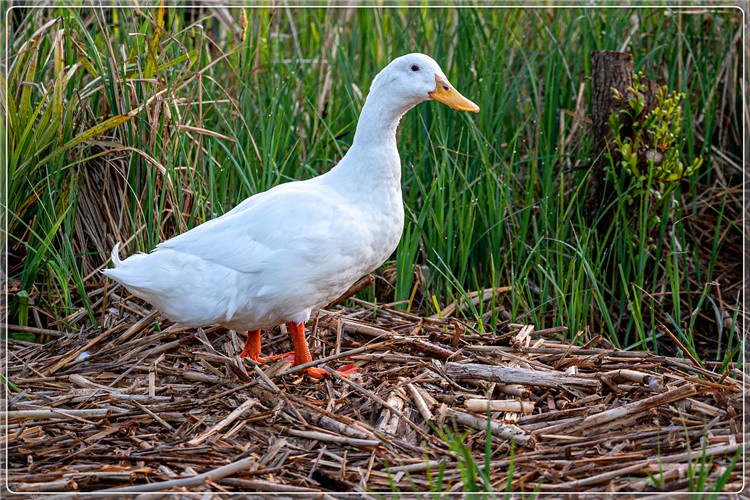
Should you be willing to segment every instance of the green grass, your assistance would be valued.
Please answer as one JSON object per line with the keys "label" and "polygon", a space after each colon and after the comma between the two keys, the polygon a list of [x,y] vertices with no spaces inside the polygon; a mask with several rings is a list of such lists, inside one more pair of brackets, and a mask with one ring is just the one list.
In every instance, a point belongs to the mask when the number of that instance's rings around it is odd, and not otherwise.
{"label": "green grass", "polygon": [[[723,339],[711,357],[737,360],[739,340],[735,328],[725,328],[725,317],[740,318],[739,273],[727,275],[726,262],[742,262],[733,249],[742,238],[737,192],[741,177],[731,158],[741,158],[739,10],[680,11],[669,9],[442,9],[371,8],[365,9],[246,9],[247,29],[240,29],[241,9],[230,9],[231,27],[215,20],[209,10],[54,8],[14,11],[22,22],[12,27],[7,65],[9,94],[2,102],[9,131],[7,222],[10,275],[21,294],[13,297],[10,322],[27,323],[32,305],[50,316],[43,321],[58,319],[87,304],[85,291],[101,284],[96,271],[115,242],[130,239],[127,251],[148,250],[160,241],[225,212],[246,197],[287,180],[309,178],[331,169],[349,146],[363,98],[374,75],[395,56],[417,50],[432,54],[455,86],[483,109],[477,116],[459,113],[435,103],[424,103],[404,117],[399,132],[407,220],[403,239],[395,255],[395,291],[387,299],[434,313],[433,295],[442,306],[473,291],[511,284],[514,292],[493,298],[496,307],[477,306],[466,314],[495,329],[502,305],[516,321],[531,321],[539,328],[565,324],[572,334],[584,330],[607,335],[617,346],[659,350],[660,327],[670,328],[690,350],[697,350],[696,334]],[[674,203],[664,207],[654,248],[633,247],[626,223],[630,207],[614,206],[615,222],[608,233],[597,233],[584,208],[589,189],[588,152],[591,141],[575,101],[589,96],[590,51],[623,49],[633,52],[636,71],[685,94],[680,154],[685,164],[702,155],[702,168],[674,189]],[[415,265],[427,265],[430,276],[415,296]],[[91,190],[106,178],[118,189]]]}
{"label": "green grass", "polygon": [[702,442],[700,455],[688,464],[686,475],[688,486],[688,490],[693,493],[690,498],[698,498],[705,497],[713,500],[719,498],[729,480],[731,473],[735,467],[743,449],[738,449],[731,461],[721,475],[713,483],[709,482],[709,476],[711,475],[713,467],[713,458],[706,456],[706,443]]}

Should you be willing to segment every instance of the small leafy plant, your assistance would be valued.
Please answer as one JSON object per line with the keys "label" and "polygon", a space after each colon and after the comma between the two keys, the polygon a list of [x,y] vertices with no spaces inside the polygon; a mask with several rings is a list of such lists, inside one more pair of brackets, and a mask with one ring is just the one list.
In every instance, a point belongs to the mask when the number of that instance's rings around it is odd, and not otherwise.
{"label": "small leafy plant", "polygon": [[633,77],[633,85],[627,88],[625,95],[613,88],[613,98],[621,103],[620,109],[612,112],[609,119],[614,148],[608,155],[610,160],[606,171],[607,179],[613,184],[619,199],[618,208],[635,236],[631,241],[634,248],[642,248],[648,252],[657,249],[653,234],[671,223],[663,217],[672,213],[671,207],[675,202],[672,195],[680,180],[695,173],[702,164],[702,157],[697,157],[686,167],[681,159],[678,140],[681,136],[682,124],[681,104],[686,94],[672,91],[665,85],[656,89],[655,95],[643,73],[639,72]]}
{"label": "small leafy plant", "polygon": [[[682,115],[681,104],[686,94],[674,91],[670,92],[666,84],[657,90],[655,107],[651,110],[647,110],[646,95],[648,88],[643,73],[640,72],[634,76],[632,87],[628,87],[626,97],[613,88],[613,97],[624,104],[620,110],[611,114],[609,120],[609,126],[613,134],[616,155],[611,155],[613,167],[620,167],[635,184],[634,189],[625,195],[630,205],[639,195],[651,191],[661,199],[663,195],[672,190],[675,182],[692,175],[702,165],[702,157],[696,157],[686,168],[679,156],[679,148],[677,142],[681,134],[682,124]],[[616,169],[612,168],[607,171],[609,179],[617,183],[618,175]]]}

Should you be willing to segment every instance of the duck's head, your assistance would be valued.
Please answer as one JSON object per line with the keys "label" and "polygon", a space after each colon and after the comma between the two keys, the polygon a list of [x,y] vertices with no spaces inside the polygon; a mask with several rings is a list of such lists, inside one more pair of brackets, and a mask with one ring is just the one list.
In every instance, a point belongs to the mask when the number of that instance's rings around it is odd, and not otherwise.
{"label": "duck's head", "polygon": [[429,56],[419,53],[413,53],[396,58],[378,74],[372,84],[371,93],[376,91],[387,93],[392,99],[400,101],[403,106],[408,109],[423,101],[433,99],[443,103],[457,110],[479,112],[479,107],[474,103],[460,94],[450,83],[439,65]]}

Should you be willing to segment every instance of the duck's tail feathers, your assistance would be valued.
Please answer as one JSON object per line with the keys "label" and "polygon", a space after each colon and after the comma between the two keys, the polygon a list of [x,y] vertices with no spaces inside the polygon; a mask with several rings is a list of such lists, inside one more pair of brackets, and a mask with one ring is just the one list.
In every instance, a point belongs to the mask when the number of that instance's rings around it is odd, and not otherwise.
{"label": "duck's tail feathers", "polygon": [[114,267],[101,270],[102,274],[127,286],[134,287],[141,287],[145,283],[149,283],[153,278],[154,270],[153,266],[147,264],[143,266],[145,258],[147,259],[152,255],[137,252],[122,260],[119,257],[119,249],[120,245],[118,242],[114,247],[111,253],[111,259]]}
{"label": "duck's tail feathers", "polygon": [[[122,260],[119,257],[120,242],[117,242],[113,248],[111,252],[111,259],[115,269],[122,264]],[[106,275],[110,269],[103,269],[100,271]]]}

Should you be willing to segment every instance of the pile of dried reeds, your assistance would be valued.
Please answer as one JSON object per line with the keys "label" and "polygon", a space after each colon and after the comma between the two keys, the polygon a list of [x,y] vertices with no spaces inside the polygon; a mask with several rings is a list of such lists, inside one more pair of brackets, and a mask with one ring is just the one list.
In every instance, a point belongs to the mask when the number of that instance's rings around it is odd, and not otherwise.
{"label": "pile of dried reeds", "polygon": [[[420,317],[391,307],[377,307],[356,301],[356,307],[321,312],[311,329],[314,359],[334,368],[343,362],[359,364],[359,371],[348,380],[336,375],[316,382],[281,360],[259,365],[238,357],[244,339],[221,328],[181,332],[141,306],[118,296],[122,288],[93,290],[89,297],[101,313],[100,328],[74,332],[36,331],[55,338],[44,345],[9,340],[9,378],[22,392],[8,392],[5,416],[9,488],[16,492],[114,491],[383,492],[466,491],[475,488],[496,491],[618,492],[679,491],[723,485],[725,492],[741,489],[742,467],[729,467],[742,445],[743,373],[732,365],[721,376],[718,364],[616,350],[597,337],[581,348],[559,341],[563,327],[536,331],[532,325],[507,324],[493,334],[477,334],[469,322],[451,318]],[[267,332],[264,355],[291,349],[286,333]],[[67,319],[68,325],[85,324],[85,312]],[[484,470],[490,466],[485,479],[473,469]]]}

